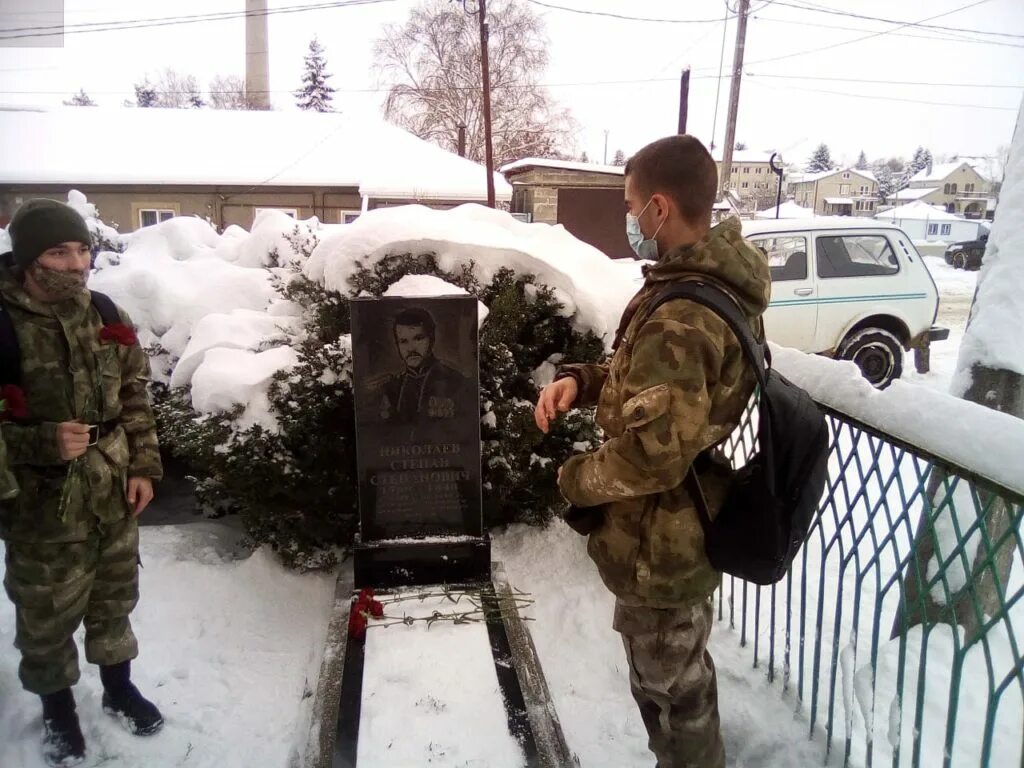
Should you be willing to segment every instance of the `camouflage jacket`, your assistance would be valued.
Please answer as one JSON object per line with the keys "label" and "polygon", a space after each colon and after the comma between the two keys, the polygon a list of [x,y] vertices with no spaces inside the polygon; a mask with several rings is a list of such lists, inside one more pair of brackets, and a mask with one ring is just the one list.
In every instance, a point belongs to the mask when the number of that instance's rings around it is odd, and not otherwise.
{"label": "camouflage jacket", "polygon": [[[103,324],[86,291],[73,299],[54,304],[40,303],[28,295],[9,271],[0,271],[0,298],[11,317],[19,343],[27,419],[4,422],[1,427],[9,464],[21,492],[15,499],[0,504],[0,537],[21,541],[60,542],[84,540],[97,521],[112,522],[130,514],[125,489],[130,475],[160,479],[162,472],[153,417],[148,398],[149,361],[138,343],[127,345],[99,339]],[[76,420],[91,424],[105,424],[108,432],[71,467],[60,456],[55,434],[59,423]],[[119,309],[123,323],[130,326],[129,316]]]}
{"label": "camouflage jacket", "polygon": [[[718,585],[721,577],[706,560],[702,529],[691,499],[681,484],[697,455],[726,437],[737,425],[754,390],[755,379],[737,341],[723,320],[703,306],[680,298],[664,303],[644,322],[651,300],[669,282],[699,278],[725,289],[741,306],[758,336],[764,337],[760,317],[770,301],[770,274],[764,254],[742,238],[739,221],[731,218],[713,228],[700,243],[670,251],[646,271],[646,282],[627,308],[620,329],[620,342],[609,364],[563,367],[581,385],[577,405],[597,405],[597,420],[607,440],[597,452],[572,457],[562,468],[559,487],[569,503],[582,507],[603,506],[603,522],[589,535],[588,550],[607,586],[625,604],[666,608],[686,605],[705,599]],[[729,485],[726,473],[699,475],[713,515]]]}
{"label": "camouflage jacket", "polygon": [[7,456],[6,445],[2,436],[2,431],[0,431],[0,502],[14,497],[18,492],[18,486],[13,474],[10,470],[7,461]]}

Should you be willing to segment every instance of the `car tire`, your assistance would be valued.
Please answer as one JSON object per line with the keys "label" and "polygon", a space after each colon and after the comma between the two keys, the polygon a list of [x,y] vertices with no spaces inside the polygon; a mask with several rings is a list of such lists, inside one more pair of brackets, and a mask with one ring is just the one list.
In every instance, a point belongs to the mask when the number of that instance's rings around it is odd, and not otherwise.
{"label": "car tire", "polygon": [[960,251],[953,254],[952,260],[952,264],[955,269],[967,269],[967,255],[964,251]]}
{"label": "car tire", "polygon": [[885,389],[895,380],[901,377],[903,368],[903,346],[898,338],[891,332],[880,328],[865,328],[850,334],[839,347],[836,356],[840,359],[853,361],[857,365],[865,379],[878,389]]}

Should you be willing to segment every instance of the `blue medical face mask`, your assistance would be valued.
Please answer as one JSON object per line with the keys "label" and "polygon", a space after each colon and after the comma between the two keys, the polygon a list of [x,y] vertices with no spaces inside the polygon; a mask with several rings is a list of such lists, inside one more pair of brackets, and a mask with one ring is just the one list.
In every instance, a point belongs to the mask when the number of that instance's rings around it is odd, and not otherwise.
{"label": "blue medical face mask", "polygon": [[655,238],[665,222],[661,223],[651,239],[646,239],[641,230],[639,219],[651,204],[653,197],[644,207],[638,217],[628,212],[626,216],[626,230],[627,238],[631,247],[639,259],[657,261],[659,257],[658,246]]}

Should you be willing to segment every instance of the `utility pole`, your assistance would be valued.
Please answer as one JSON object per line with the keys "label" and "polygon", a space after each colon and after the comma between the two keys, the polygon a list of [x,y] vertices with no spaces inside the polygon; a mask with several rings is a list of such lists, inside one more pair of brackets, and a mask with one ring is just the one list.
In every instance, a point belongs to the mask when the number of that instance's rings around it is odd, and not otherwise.
{"label": "utility pole", "polygon": [[604,143],[603,164],[607,166],[608,160],[607,156],[608,152],[608,140],[610,131],[606,128],[604,131]]}
{"label": "utility pole", "polygon": [[477,0],[479,14],[483,92],[483,106],[487,183],[487,203],[489,207],[495,208],[494,165],[492,137],[490,80],[489,71],[489,53],[488,49],[489,27],[486,18],[486,0]]}
{"label": "utility pole", "polygon": [[457,150],[460,157],[466,157],[466,125],[461,123],[458,127],[457,142]]}
{"label": "utility pole", "polygon": [[749,0],[739,0],[738,23],[734,54],[729,107],[725,142],[723,148],[722,174],[720,180],[720,196],[724,195],[730,179],[736,128],[740,89],[740,83],[743,63],[747,22],[747,17],[749,10]]}
{"label": "utility pole", "polygon": [[687,68],[682,71],[681,79],[678,130],[678,134],[682,135],[686,133],[686,129],[688,113],[688,98],[690,75],[690,69]]}

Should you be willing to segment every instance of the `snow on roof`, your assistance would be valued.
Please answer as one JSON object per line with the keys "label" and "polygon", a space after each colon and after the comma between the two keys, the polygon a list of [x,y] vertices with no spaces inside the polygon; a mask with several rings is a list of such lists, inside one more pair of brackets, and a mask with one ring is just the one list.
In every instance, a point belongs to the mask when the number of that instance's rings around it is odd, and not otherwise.
{"label": "snow on roof", "polygon": [[824,197],[826,203],[834,205],[853,205],[853,199],[846,197]]}
{"label": "snow on roof", "polygon": [[[792,201],[785,201],[779,207],[778,219],[794,219],[813,218],[815,214],[812,209],[803,207]],[[776,206],[771,206],[770,208],[757,212],[754,217],[761,219],[776,219]]]}
{"label": "snow on roof", "polygon": [[620,176],[624,174],[624,166],[605,165],[573,161],[568,161],[540,158],[525,158],[504,165],[498,171],[503,174],[534,168],[547,168],[608,174]]}
{"label": "snow on roof", "polygon": [[852,171],[850,172],[856,173],[869,179],[873,181],[877,182],[877,178],[871,170],[865,169],[859,169],[853,168],[848,170]]}
{"label": "snow on roof", "polygon": [[907,204],[876,214],[875,218],[890,221],[899,219],[941,221],[963,221],[962,217],[947,212],[940,207],[930,205],[920,200],[916,200]]}
{"label": "snow on roof", "polygon": [[962,166],[966,165],[974,169],[966,160],[959,160],[949,163],[933,164],[931,171],[926,168],[919,172],[909,180],[912,183],[918,183],[939,182],[943,181]]}
{"label": "snow on roof", "polygon": [[939,190],[936,186],[931,188],[908,188],[898,191],[895,195],[896,201],[917,201],[930,194]]}
{"label": "snow on roof", "polygon": [[[288,111],[184,110],[153,108],[70,107],[29,112],[0,109],[0,132],[7,147],[17,147],[17,152],[4,152],[0,158],[0,182],[28,184],[129,184],[255,186],[356,186],[364,197],[427,200],[482,200],[486,198],[486,172],[478,164],[440,148],[378,118],[366,115]],[[498,174],[494,174],[497,199],[511,200],[511,186]]]}

